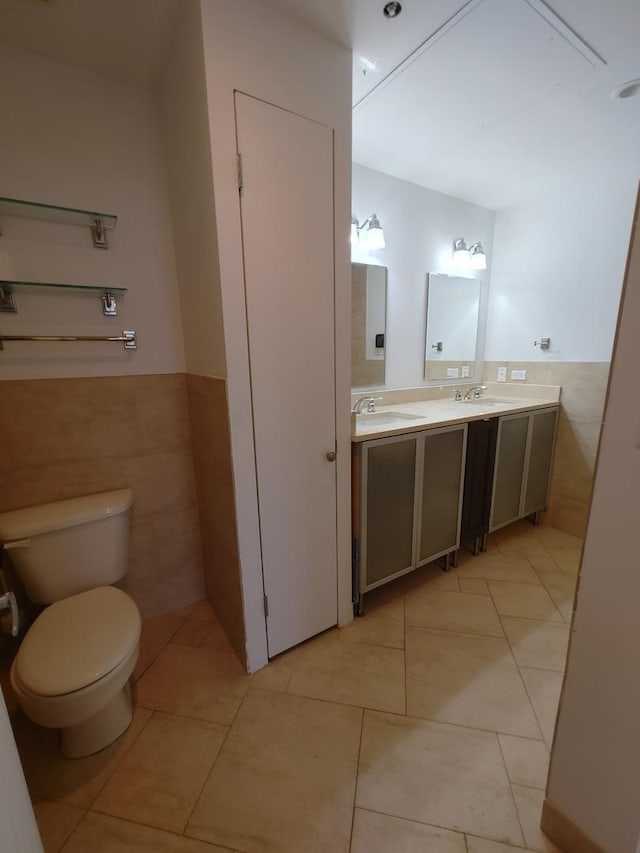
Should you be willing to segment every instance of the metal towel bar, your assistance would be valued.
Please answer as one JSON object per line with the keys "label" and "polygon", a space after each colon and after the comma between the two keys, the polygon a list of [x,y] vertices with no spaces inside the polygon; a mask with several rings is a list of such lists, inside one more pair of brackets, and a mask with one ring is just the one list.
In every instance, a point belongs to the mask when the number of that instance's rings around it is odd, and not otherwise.
{"label": "metal towel bar", "polygon": [[0,350],[4,350],[4,343],[8,341],[28,341],[51,342],[73,342],[77,341],[92,342],[122,342],[125,350],[133,350],[137,349],[136,331],[132,330],[124,330],[120,336],[95,336],[51,335],[4,335],[0,333]]}

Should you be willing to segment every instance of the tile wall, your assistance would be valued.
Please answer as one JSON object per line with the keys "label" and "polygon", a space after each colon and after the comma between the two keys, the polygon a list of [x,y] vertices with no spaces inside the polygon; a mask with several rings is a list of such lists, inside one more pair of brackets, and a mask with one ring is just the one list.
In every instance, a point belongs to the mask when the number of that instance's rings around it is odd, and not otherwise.
{"label": "tile wall", "polygon": [[194,459],[203,549],[205,582],[208,595],[234,649],[242,661],[246,662],[244,621],[235,513],[234,487],[231,460],[231,445],[225,380],[188,373],[187,382]]}
{"label": "tile wall", "polygon": [[0,511],[131,486],[134,492],[129,570],[121,585],[134,598],[145,618],[170,611],[204,597],[202,550],[190,432],[186,377],[183,373],[86,378],[0,381]]}

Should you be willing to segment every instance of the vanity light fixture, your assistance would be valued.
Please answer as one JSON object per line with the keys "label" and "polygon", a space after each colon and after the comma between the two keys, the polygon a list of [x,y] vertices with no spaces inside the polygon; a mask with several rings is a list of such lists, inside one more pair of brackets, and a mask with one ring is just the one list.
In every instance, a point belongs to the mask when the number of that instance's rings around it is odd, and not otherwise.
{"label": "vanity light fixture", "polygon": [[351,242],[355,243],[355,236],[360,241],[367,250],[372,251],[385,248],[384,232],[375,212],[360,224],[354,216],[351,220]]}
{"label": "vanity light fixture", "polygon": [[458,238],[454,240],[452,257],[454,266],[461,269],[482,270],[487,268],[486,254],[481,242],[475,242],[468,246],[463,238]]}

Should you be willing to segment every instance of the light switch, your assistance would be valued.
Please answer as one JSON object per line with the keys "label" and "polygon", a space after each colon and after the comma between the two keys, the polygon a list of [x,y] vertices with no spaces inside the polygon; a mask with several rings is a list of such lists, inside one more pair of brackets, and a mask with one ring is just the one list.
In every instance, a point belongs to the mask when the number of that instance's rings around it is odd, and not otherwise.
{"label": "light switch", "polygon": [[447,368],[447,378],[459,378],[459,369],[457,368]]}
{"label": "light switch", "polygon": [[499,367],[497,370],[497,382],[507,382],[507,367]]}
{"label": "light switch", "polygon": [[467,364],[462,367],[462,375],[461,373],[462,378],[469,378],[470,376],[470,368]]}
{"label": "light switch", "polygon": [[515,381],[522,381],[527,379],[527,371],[523,369],[516,369],[511,371],[511,379]]}

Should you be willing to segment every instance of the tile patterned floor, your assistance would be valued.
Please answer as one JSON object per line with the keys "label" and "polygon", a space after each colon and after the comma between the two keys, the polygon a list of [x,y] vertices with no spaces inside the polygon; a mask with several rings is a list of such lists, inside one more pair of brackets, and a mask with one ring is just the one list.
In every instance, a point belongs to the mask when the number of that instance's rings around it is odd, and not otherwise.
{"label": "tile patterned floor", "polygon": [[490,536],[488,552],[475,558],[462,552],[459,567],[445,575],[437,566],[426,567],[368,595],[365,616],[342,630],[333,630],[283,655],[252,677],[245,676],[209,606],[203,604],[145,622],[134,691],[136,708],[133,726],[120,740],[94,757],[71,762],[58,755],[55,733],[34,726],[18,712],[13,715],[16,736],[47,853],[223,853],[509,853],[556,850],[538,826],[566,650],[580,548],[579,540],[555,530],[522,522]]}

